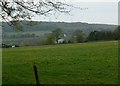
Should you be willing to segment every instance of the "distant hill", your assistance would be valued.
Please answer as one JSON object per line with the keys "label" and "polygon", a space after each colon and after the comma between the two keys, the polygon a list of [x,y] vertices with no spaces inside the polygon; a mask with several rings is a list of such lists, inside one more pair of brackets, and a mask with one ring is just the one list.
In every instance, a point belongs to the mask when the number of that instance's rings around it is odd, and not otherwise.
{"label": "distant hill", "polygon": [[[38,22],[34,24],[34,21],[33,23],[34,25],[23,25],[23,30],[25,32],[40,31],[52,31],[53,29],[60,28],[64,31],[70,31],[73,30],[71,31],[78,29],[85,30],[83,31],[89,32],[95,30],[114,30],[116,27],[116,25],[112,25],[102,24],[92,24],[77,22],[73,22],[69,23],[65,22],[40,22],[36,21]],[[16,31],[5,22],[1,23],[3,24],[3,32],[14,32]],[[24,24],[25,21],[22,21],[23,23]]]}
{"label": "distant hill", "polygon": [[[20,21],[24,24],[22,25],[23,27],[23,31],[17,31],[10,26],[5,22],[2,23],[3,27],[2,29],[3,37],[3,41],[14,40],[14,36],[13,35],[29,34],[35,35],[40,37],[42,38],[45,34],[49,33],[53,30],[57,28],[61,28],[65,34],[70,35],[76,30],[82,30],[87,34],[88,34],[92,31],[97,30],[101,31],[99,30],[110,30],[112,31],[116,29],[118,27],[115,25],[99,24],[91,24],[79,22],[70,22],[72,23],[64,22],[48,22],[34,21],[31,23],[30,23],[27,21]],[[24,39],[24,36],[21,36],[21,39]],[[26,23],[29,23],[29,25],[26,25]]]}

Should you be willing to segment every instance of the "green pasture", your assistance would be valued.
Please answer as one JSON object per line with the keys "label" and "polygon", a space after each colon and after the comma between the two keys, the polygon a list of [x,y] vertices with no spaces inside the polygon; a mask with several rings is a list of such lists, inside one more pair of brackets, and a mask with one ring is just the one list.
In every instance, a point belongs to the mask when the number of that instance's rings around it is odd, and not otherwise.
{"label": "green pasture", "polygon": [[3,67],[2,74],[3,84],[35,84],[35,80],[33,68],[34,63],[37,66],[39,78],[41,84],[117,84],[118,82],[118,42],[116,41],[109,41],[107,42],[93,42],[89,43],[71,44],[52,45],[40,46],[23,47],[13,48],[9,48],[3,49],[2,54],[2,69]]}

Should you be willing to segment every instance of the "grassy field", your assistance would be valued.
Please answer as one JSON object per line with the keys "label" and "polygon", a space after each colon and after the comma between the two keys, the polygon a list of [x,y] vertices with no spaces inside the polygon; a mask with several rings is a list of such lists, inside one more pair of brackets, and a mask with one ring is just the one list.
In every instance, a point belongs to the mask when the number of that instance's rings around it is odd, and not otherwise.
{"label": "grassy field", "polygon": [[2,83],[2,49],[0,47],[0,86]]}
{"label": "grassy field", "polygon": [[108,42],[99,42],[87,43],[75,44],[59,45],[43,46],[25,47],[13,48],[3,49],[3,84],[34,84],[35,82],[34,74],[33,69],[33,64],[36,64],[38,71],[40,82],[42,84],[114,84],[118,83],[118,45],[117,41],[110,41]]}

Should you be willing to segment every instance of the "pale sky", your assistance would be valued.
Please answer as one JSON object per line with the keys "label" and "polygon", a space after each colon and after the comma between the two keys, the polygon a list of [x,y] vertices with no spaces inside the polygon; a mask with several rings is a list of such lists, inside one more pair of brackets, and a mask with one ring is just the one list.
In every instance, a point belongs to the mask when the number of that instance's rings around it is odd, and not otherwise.
{"label": "pale sky", "polygon": [[[65,0],[63,1],[70,2],[119,2],[119,0]],[[58,1],[62,1],[64,0],[60,0]]]}
{"label": "pale sky", "polygon": [[118,23],[118,1],[120,0],[61,0],[76,7],[84,8],[88,8],[89,9],[82,10],[75,8],[70,8],[71,10],[70,15],[66,14],[56,13],[55,15],[51,15],[47,17],[43,16],[37,16],[33,19],[35,20],[42,21],[53,21],[68,22],[79,22],[94,23],[109,24],[113,24],[117,25]]}

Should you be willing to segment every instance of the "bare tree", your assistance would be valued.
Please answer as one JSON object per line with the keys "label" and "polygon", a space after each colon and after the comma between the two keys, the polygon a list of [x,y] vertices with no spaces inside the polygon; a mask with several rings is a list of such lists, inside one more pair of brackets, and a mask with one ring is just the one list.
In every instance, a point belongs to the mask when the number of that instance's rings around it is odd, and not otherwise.
{"label": "bare tree", "polygon": [[19,25],[18,22],[20,20],[31,20],[32,17],[34,17],[34,15],[43,15],[45,16],[50,14],[54,11],[55,12],[65,13],[69,13],[69,10],[66,9],[67,6],[71,6],[69,5],[56,0],[26,0],[28,1],[22,0],[0,0],[0,7],[2,8],[2,12],[0,12],[0,14],[1,18],[5,21],[10,25],[14,26],[15,24],[15,26]]}

